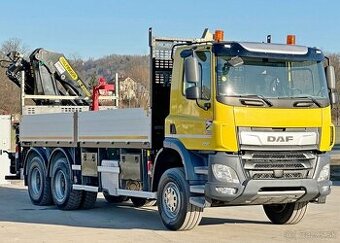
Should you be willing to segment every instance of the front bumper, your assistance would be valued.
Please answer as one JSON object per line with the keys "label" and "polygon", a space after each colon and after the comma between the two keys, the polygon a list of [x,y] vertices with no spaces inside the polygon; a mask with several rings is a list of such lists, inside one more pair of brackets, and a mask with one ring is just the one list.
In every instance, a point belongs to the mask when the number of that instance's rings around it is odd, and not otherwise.
{"label": "front bumper", "polygon": [[[300,201],[314,201],[322,203],[330,192],[331,180],[325,180],[318,182],[317,179],[323,166],[329,164],[330,159],[328,154],[322,154],[318,155],[315,171],[313,177],[309,179],[281,179],[259,180],[248,179],[244,171],[240,157],[237,155],[232,155],[224,153],[218,153],[215,155],[211,156],[209,160],[208,181],[205,186],[205,194],[209,202],[213,200],[232,205],[253,204],[262,204],[285,203]],[[226,165],[232,168],[237,173],[240,183],[225,183],[216,179],[212,171],[212,165],[216,163]],[[234,188],[231,190],[222,192],[221,188]]]}

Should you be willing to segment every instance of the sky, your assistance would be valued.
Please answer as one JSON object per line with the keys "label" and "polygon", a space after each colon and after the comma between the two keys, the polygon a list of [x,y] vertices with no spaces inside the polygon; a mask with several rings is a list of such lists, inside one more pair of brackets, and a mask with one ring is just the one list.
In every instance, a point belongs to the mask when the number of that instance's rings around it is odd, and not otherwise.
{"label": "sky", "polygon": [[323,51],[340,53],[340,0],[212,0],[208,1],[196,0],[90,0],[7,0],[0,2],[0,44],[11,38],[19,38],[31,50],[40,47],[69,55],[76,55],[82,58],[97,58],[112,54],[148,54],[148,28],[152,26],[154,35],[164,37],[199,38],[206,27],[213,31],[217,29],[224,29],[225,40],[246,41],[265,41],[267,35],[272,34],[272,42],[284,44],[287,34],[296,34],[297,44],[320,47]]}

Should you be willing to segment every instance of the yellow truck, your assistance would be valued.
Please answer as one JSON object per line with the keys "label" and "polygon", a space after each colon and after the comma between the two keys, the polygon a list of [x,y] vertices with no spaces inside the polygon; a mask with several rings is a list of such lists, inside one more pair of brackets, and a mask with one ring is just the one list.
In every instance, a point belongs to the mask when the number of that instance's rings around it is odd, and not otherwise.
{"label": "yellow truck", "polygon": [[151,104],[148,109],[136,108],[95,111],[82,111],[47,114],[23,115],[20,124],[19,140],[21,161],[17,161],[18,169],[22,168],[31,201],[37,205],[55,204],[59,208],[65,210],[94,207],[98,192],[103,192],[106,199],[111,202],[120,202],[129,198],[136,207],[152,205],[156,200],[161,221],[169,230],[190,230],[199,224],[205,207],[249,205],[262,205],[270,221],[276,224],[296,224],[304,217],[308,203],[325,203],[326,197],[330,192],[329,152],[334,144],[334,127],[331,121],[331,105],[336,102],[334,68],[329,65],[320,49],[294,45],[292,36],[288,37],[289,44],[224,41],[222,32],[218,31],[213,35],[206,30],[202,38],[194,39],[162,38],[154,37],[150,28],[150,57],[151,75],[150,92]]}

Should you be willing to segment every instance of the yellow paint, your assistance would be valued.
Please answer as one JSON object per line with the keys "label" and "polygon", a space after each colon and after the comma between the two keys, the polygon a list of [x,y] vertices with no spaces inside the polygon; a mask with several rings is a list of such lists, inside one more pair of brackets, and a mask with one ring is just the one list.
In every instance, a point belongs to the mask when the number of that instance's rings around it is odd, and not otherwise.
{"label": "yellow paint", "polygon": [[295,127],[321,127],[322,123],[322,109],[319,108],[315,109],[295,109],[273,108],[239,107],[234,107],[235,125],[243,127]]}
{"label": "yellow paint", "polygon": [[64,57],[63,56],[59,58],[59,60],[62,65],[70,76],[80,87],[83,91],[86,96],[88,97],[92,96],[91,95],[89,91],[82,81],[83,80],[79,79],[78,74],[76,72]]}
{"label": "yellow paint", "polygon": [[[174,67],[172,77],[177,82],[172,82],[171,89],[171,94],[170,113],[165,122],[165,135],[170,137],[170,124],[174,124],[178,135],[186,135],[189,137],[179,138],[179,139],[187,149],[208,150],[214,150],[215,148],[213,136],[209,136],[212,132],[214,128],[206,129],[206,125],[213,121],[214,108],[213,107],[213,100],[208,101],[206,100],[199,101],[202,106],[206,103],[210,103],[212,107],[208,110],[205,110],[197,106],[196,101],[194,100],[187,100],[183,93],[183,60],[179,55],[180,51],[176,51],[176,62],[174,62]],[[206,45],[198,49],[206,50],[206,48],[211,46]],[[210,97],[214,97],[214,93],[212,92]],[[210,89],[214,90],[213,83]],[[210,80],[214,80],[212,76]],[[190,137],[191,134],[194,137]]]}
{"label": "yellow paint", "polygon": [[47,139],[59,140],[63,140],[67,139],[72,140],[73,138],[74,137],[64,136],[47,136],[43,137],[39,136],[40,137],[30,136],[24,136],[26,137],[21,137],[21,141],[36,141],[40,140],[39,141]]}
{"label": "yellow paint", "polygon": [[63,56],[59,58],[59,60],[62,65],[68,73],[72,79],[76,81],[78,79],[78,75],[77,74],[73,69],[66,59],[65,60],[65,56],[64,58]]}
{"label": "yellow paint", "polygon": [[214,127],[216,142],[216,150],[222,150],[235,152],[239,150],[237,138],[237,127],[253,127],[276,128],[318,128],[320,133],[320,140],[319,151],[330,151],[335,142],[333,138],[333,144],[330,144],[331,138],[331,129],[332,125],[331,120],[330,107],[310,109],[292,109],[276,108],[236,107],[232,107],[216,102],[216,119],[214,122],[215,126]]}
{"label": "yellow paint", "polygon": [[[172,75],[170,113],[165,122],[165,136],[177,137],[188,150],[204,150],[234,152],[239,151],[237,128],[242,127],[286,128],[318,128],[320,135],[319,151],[330,151],[335,142],[331,143],[331,111],[330,106],[325,108],[279,108],[257,107],[235,107],[219,103],[216,99],[214,71],[212,72],[211,97],[211,101],[205,101],[211,103],[211,107],[207,112],[197,106],[196,101],[186,99],[183,93],[183,60],[179,54],[184,47],[179,47],[175,54],[175,58],[174,67]],[[176,125],[176,135],[170,134],[170,124]],[[205,127],[207,121],[212,121],[212,128],[208,132]],[[214,70],[215,61],[212,57],[212,70]],[[206,48],[210,45],[206,45],[197,49]],[[210,137],[203,135],[211,135]]]}

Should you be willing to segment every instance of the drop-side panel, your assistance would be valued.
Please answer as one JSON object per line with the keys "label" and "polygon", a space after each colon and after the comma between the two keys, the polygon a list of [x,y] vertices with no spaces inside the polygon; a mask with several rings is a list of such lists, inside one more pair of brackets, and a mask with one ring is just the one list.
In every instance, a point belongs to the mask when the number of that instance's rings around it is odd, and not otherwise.
{"label": "drop-side panel", "polygon": [[49,114],[27,115],[22,116],[20,125],[20,141],[23,142],[74,142],[74,113],[60,113],[58,114]]}
{"label": "drop-side panel", "polygon": [[83,143],[136,143],[149,144],[151,147],[151,116],[148,112],[141,108],[131,108],[127,109],[121,109],[101,111],[91,112],[82,112],[78,114],[78,142]]}

